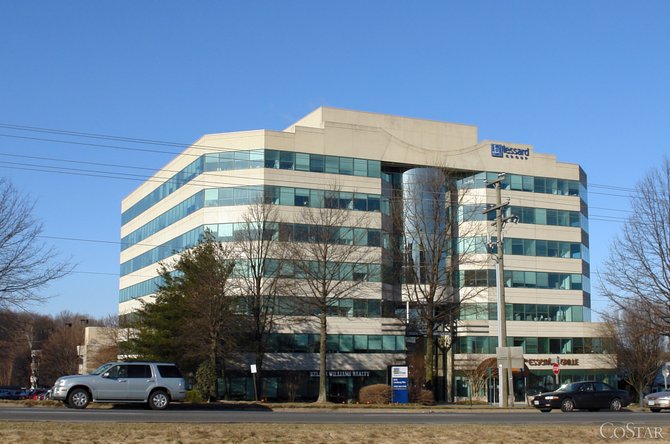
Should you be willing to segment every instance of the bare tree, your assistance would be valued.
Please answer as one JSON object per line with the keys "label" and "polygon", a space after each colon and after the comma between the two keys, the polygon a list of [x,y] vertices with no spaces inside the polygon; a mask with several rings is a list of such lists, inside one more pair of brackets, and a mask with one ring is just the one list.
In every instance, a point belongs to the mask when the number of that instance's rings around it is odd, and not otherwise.
{"label": "bare tree", "polygon": [[652,383],[663,363],[667,360],[668,354],[664,339],[649,323],[645,304],[630,299],[625,306],[614,311],[614,314],[603,314],[602,335],[604,339],[604,348],[607,353],[603,355],[608,364],[619,369],[624,378],[638,393],[640,406],[642,405],[645,388]]}
{"label": "bare tree", "polygon": [[[379,263],[379,257],[375,259],[371,253],[371,249],[363,245],[362,241],[356,237],[360,232],[356,228],[366,228],[369,224],[368,216],[364,213],[348,211],[349,205],[340,201],[337,188],[326,192],[324,198],[324,208],[303,208],[295,222],[302,224],[299,231],[287,246],[297,284],[291,288],[291,292],[303,302],[300,306],[306,312],[318,319],[320,339],[319,350],[319,394],[317,402],[327,402],[326,380],[327,374],[327,353],[328,315],[341,299],[351,297],[355,291],[361,289],[370,278],[368,266],[370,262]],[[282,274],[287,275],[288,269]]]}
{"label": "bare tree", "polygon": [[59,377],[65,375],[78,374],[79,359],[77,346],[83,344],[84,340],[84,329],[86,325],[79,321],[85,317],[79,313],[61,312],[54,320],[55,328],[48,338],[42,342],[41,346],[40,367],[40,384],[51,384]]}
{"label": "bare tree", "polygon": [[[263,362],[271,333],[274,329],[277,318],[277,299],[284,289],[280,278],[286,257],[286,249],[280,245],[280,221],[277,207],[260,201],[251,205],[243,217],[243,222],[236,225],[234,233],[234,251],[239,263],[244,265],[244,272],[236,274],[236,283],[251,329],[251,342],[258,374],[262,382]],[[263,384],[258,388],[262,390]]]}
{"label": "bare tree", "polygon": [[484,248],[485,228],[475,222],[480,211],[475,198],[468,188],[456,188],[457,178],[448,168],[418,168],[405,174],[403,181],[403,195],[394,200],[394,221],[397,231],[402,233],[404,242],[398,245],[402,263],[403,293],[415,311],[425,339],[425,376],[426,386],[433,389],[435,385],[435,371],[437,367],[435,335],[440,328],[444,339],[438,342],[445,359],[454,342],[461,304],[486,290],[486,284],[463,287],[458,276],[465,269],[478,270],[483,267],[485,258],[477,248],[477,242]]}
{"label": "bare tree", "polygon": [[619,307],[626,307],[632,298],[639,305],[638,309],[646,312],[646,323],[654,325],[662,335],[670,336],[670,159],[664,158],[660,165],[650,171],[647,175],[636,187],[635,196],[631,201],[632,212],[624,226],[621,233],[611,245],[609,258],[606,264],[605,271],[601,277],[601,286],[604,294]]}
{"label": "bare tree", "polygon": [[0,310],[0,317],[0,356],[0,385],[26,385],[30,382],[31,370],[31,354],[42,347],[45,341],[52,333],[55,327],[55,322],[52,317],[23,311],[15,312],[8,310]]}
{"label": "bare tree", "polygon": [[489,363],[487,359],[470,358],[460,362],[461,371],[467,380],[469,385],[468,392],[469,402],[471,406],[473,402],[473,396],[478,399],[482,390],[486,385],[486,381],[488,376]]}
{"label": "bare tree", "polygon": [[5,178],[0,178],[0,308],[14,307],[23,308],[28,304],[44,301],[45,297],[37,294],[36,290],[40,289],[53,280],[60,278],[68,274],[72,268],[68,263],[59,260],[55,251],[41,243],[39,239],[42,232],[42,226],[32,215],[34,207],[29,198],[23,195]]}

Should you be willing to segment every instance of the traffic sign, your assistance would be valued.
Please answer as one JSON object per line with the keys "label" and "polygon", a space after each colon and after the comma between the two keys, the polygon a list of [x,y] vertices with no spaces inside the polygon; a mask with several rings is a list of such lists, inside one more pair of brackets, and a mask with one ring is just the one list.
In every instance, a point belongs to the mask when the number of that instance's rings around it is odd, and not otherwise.
{"label": "traffic sign", "polygon": [[553,374],[558,375],[560,372],[560,367],[558,363],[554,363],[553,366]]}

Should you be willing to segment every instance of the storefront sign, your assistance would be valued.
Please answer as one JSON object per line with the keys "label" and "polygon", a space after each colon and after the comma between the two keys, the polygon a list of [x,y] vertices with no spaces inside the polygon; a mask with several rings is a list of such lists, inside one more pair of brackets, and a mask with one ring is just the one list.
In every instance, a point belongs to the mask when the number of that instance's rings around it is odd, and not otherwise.
{"label": "storefront sign", "polygon": [[[555,362],[550,358],[541,358],[539,359],[524,359],[525,363],[530,366],[552,366]],[[579,366],[579,359],[575,358],[560,358],[560,366]]]}
{"label": "storefront sign", "polygon": [[[328,371],[327,374],[328,377],[370,377],[369,371],[358,371],[344,370],[346,371],[338,370],[334,370],[332,371]],[[310,371],[310,377],[320,377],[320,371]]]}
{"label": "storefront sign", "polygon": [[530,157],[530,148],[519,148],[509,147],[505,145],[501,144],[491,144],[491,155],[492,157],[517,159],[526,160]]}

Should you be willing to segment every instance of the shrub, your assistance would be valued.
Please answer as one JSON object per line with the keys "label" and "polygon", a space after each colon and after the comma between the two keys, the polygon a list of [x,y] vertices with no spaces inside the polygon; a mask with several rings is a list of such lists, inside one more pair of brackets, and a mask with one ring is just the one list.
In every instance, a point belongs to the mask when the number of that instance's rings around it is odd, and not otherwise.
{"label": "shrub", "polygon": [[200,392],[196,390],[188,390],[186,394],[185,402],[190,403],[201,403],[204,401]]}
{"label": "shrub", "polygon": [[217,393],[216,392],[216,372],[212,365],[207,360],[198,367],[195,377],[196,381],[196,388],[203,400],[211,401],[216,400]]}
{"label": "shrub", "polygon": [[409,394],[410,402],[419,404],[424,405],[435,405],[434,396],[431,390],[428,390],[417,387],[411,389]]}
{"label": "shrub", "polygon": [[375,384],[361,388],[359,392],[359,402],[366,404],[386,404],[390,403],[391,399],[391,387],[385,384]]}

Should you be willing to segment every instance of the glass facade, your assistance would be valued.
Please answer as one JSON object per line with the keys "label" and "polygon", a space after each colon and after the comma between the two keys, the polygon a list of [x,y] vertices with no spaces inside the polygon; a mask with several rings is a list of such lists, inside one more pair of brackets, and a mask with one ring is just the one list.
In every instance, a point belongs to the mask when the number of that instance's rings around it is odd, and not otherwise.
{"label": "glass facade", "polygon": [[[514,288],[530,288],[545,289],[568,290],[582,290],[590,293],[590,278],[579,274],[541,272],[527,271],[505,270],[505,277],[504,281],[505,287]],[[464,270],[459,272],[458,280],[460,287],[495,287],[495,270],[487,269],[480,270]]]}
{"label": "glass facade", "polygon": [[204,172],[239,170],[257,168],[269,168],[338,174],[377,178],[381,178],[381,162],[376,160],[369,160],[356,158],[322,155],[284,151],[258,149],[242,151],[227,151],[207,154],[198,158],[128,209],[122,213],[122,226]]}
{"label": "glass facade", "polygon": [[[506,174],[505,180],[501,182],[502,189],[509,190],[567,196],[578,196],[585,199],[587,194],[586,189],[579,181],[573,180],[531,176],[512,174]],[[462,179],[457,182],[458,188],[485,188],[488,182],[498,179],[498,173],[490,172],[482,172]]]}
{"label": "glass facade", "polygon": [[330,192],[301,188],[270,186],[248,186],[244,187],[214,188],[200,191],[121,239],[121,249],[123,250],[141,241],[204,207],[213,207],[247,205],[253,204],[263,199],[268,203],[275,203],[280,205],[319,208],[339,208],[357,211],[381,212],[388,215],[389,207],[388,199],[380,195],[338,192]]}
{"label": "glass facade", "polygon": [[[587,218],[578,211],[573,211],[543,208],[515,206],[506,206],[503,212],[503,217],[509,217],[513,215],[519,217],[519,223],[528,224],[559,226],[581,228],[588,233],[588,227]],[[481,221],[485,220],[494,221],[496,216],[494,210],[484,215],[483,212],[486,206],[463,205],[458,208],[458,222]]]}
{"label": "glass facade", "polygon": [[[377,263],[348,263],[337,263],[336,266],[331,265],[331,278],[335,280],[371,282],[381,282],[381,265]],[[120,302],[145,296],[155,293],[157,286],[161,281],[160,276],[125,288],[120,290]],[[281,268],[280,272],[282,278],[288,278],[299,279],[303,278],[300,271],[289,262],[285,262]],[[246,264],[240,261],[235,263],[235,268],[233,273],[239,276],[244,276],[246,271]],[[270,274],[279,269],[279,263],[272,259],[268,259],[267,266]],[[314,261],[313,266],[315,269],[319,267],[321,263]],[[312,268],[312,262],[308,265]]]}
{"label": "glass facade", "polygon": [[[327,353],[403,353],[406,349],[404,335],[374,335],[352,334],[327,334]],[[285,353],[319,353],[320,334],[303,333],[305,334],[271,334],[268,348],[268,352]]]}
{"label": "glass facade", "polygon": [[[523,347],[523,354],[575,354],[606,353],[603,347],[603,340],[600,338],[560,338],[538,337],[508,337],[508,346]],[[456,339],[454,346],[455,353],[474,354],[495,354],[498,341],[497,337],[491,336],[464,336]]]}
{"label": "glass facade", "polygon": [[[354,317],[377,318],[382,317],[382,299],[361,299],[343,298],[332,300],[328,308],[327,315],[334,317]],[[316,312],[310,305],[309,301],[301,297],[283,296],[277,298],[277,303],[276,312],[278,315],[291,316],[300,316],[308,314],[316,314]]]}
{"label": "glass facade", "polygon": [[[242,224],[227,223],[229,224],[212,224],[195,228],[167,242],[121,264],[120,273],[123,276],[160,261],[188,248],[194,247],[204,234],[205,229],[209,230],[219,242],[231,242],[246,232],[246,226]],[[333,244],[341,244],[380,247],[383,239],[387,239],[387,236],[382,236],[381,230],[349,227],[341,227],[333,231]],[[310,240],[310,226],[301,224],[285,224],[269,224],[267,238],[275,239],[283,241],[306,242]]]}
{"label": "glass facade", "polygon": [[[537,257],[547,257],[579,259],[589,262],[589,250],[587,246],[578,242],[565,242],[542,239],[529,239],[505,237],[503,241],[504,255],[513,255]],[[484,254],[488,253],[487,246],[487,238],[482,236],[470,237],[459,238],[454,241],[456,245],[455,251],[460,254]],[[493,242],[497,241],[494,235],[490,240]],[[496,245],[493,245],[493,253],[497,251]]]}
{"label": "glass facade", "polygon": [[[567,322],[591,322],[591,312],[590,308],[579,305],[524,304],[506,304],[506,319],[510,321],[544,321]],[[461,305],[459,320],[497,320],[497,303],[465,303]]]}
{"label": "glass facade", "polygon": [[163,284],[163,278],[159,276],[155,277],[130,286],[123,288],[119,291],[119,303],[142,297],[150,295],[155,293],[159,285]]}

